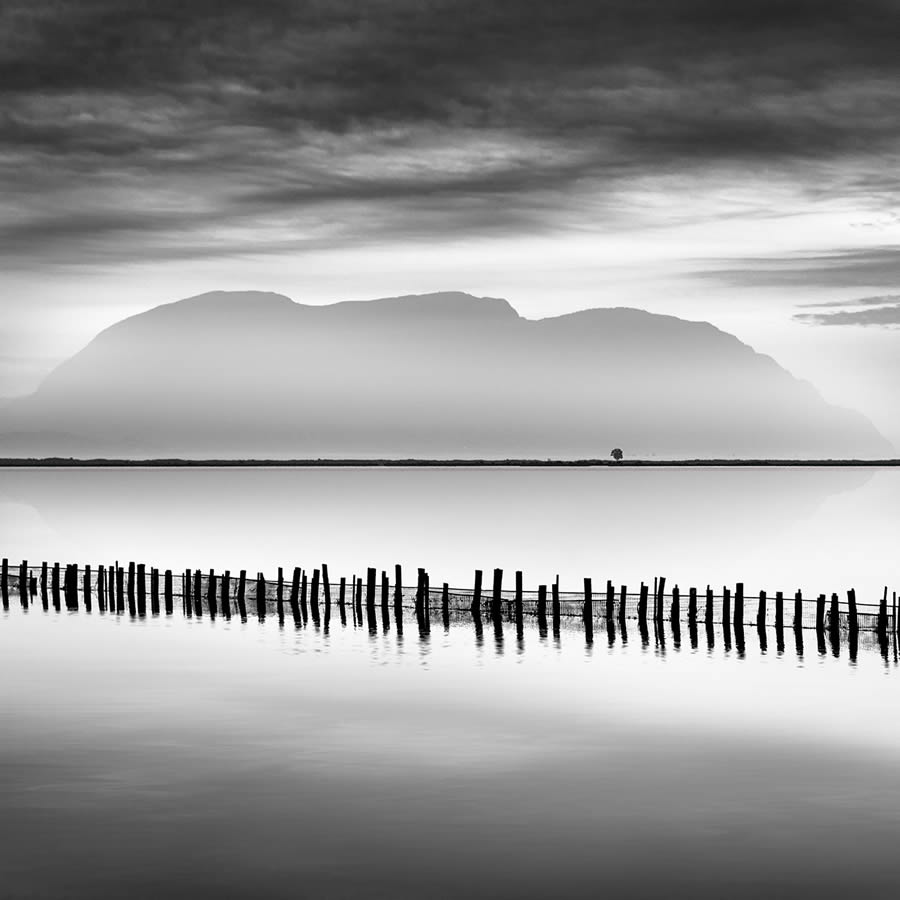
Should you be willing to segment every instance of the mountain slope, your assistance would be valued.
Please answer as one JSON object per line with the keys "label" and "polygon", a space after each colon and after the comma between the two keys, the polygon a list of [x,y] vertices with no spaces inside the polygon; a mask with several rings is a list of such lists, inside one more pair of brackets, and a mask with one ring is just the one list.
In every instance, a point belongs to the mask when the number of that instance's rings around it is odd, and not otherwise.
{"label": "mountain slope", "polygon": [[308,307],[277,294],[216,292],[161,306],[113,325],[52,373],[34,395],[11,404],[4,428],[19,435],[40,432],[71,433],[81,456],[88,441],[97,453],[203,456],[487,456],[605,456],[612,446],[623,446],[628,456],[874,456],[893,450],[862,416],[827,405],[810,386],[796,380],[773,361],[710,325],[624,308],[596,309],[535,321],[522,319],[506,301],[450,292]]}

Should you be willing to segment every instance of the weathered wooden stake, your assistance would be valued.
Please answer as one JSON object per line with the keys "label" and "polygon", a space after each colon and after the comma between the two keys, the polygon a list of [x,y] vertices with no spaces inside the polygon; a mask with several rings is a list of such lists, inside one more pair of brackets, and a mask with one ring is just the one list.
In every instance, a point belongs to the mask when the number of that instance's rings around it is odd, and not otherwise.
{"label": "weathered wooden stake", "polygon": [[54,608],[57,612],[61,609],[60,590],[60,564],[56,561],[53,565],[51,575],[51,592]]}
{"label": "weathered wooden stake", "polygon": [[67,565],[66,582],[66,600],[67,610],[78,610],[78,572],[77,565]]}
{"label": "weathered wooden stake", "polygon": [[612,582],[608,579],[606,586],[605,616],[608,620],[614,618],[615,614],[615,591]]}
{"label": "weathered wooden stake", "polygon": [[191,596],[192,575],[190,569],[185,569],[184,573],[181,577],[181,602],[184,607],[184,611],[189,619],[193,618],[194,614],[194,600]]}
{"label": "weathered wooden stake", "polygon": [[670,620],[673,624],[680,623],[680,590],[677,584],[672,588],[672,598],[670,610]]}
{"label": "weathered wooden stake", "polygon": [[107,571],[108,587],[108,611],[112,614],[115,610],[116,601],[115,578],[114,566],[109,566]]}
{"label": "weathered wooden stake", "polygon": [[308,624],[309,616],[307,600],[308,586],[308,581],[306,571],[302,569],[301,582],[301,592],[300,599],[301,613],[304,625]]}
{"label": "weathered wooden stake", "polygon": [[546,585],[539,585],[538,591],[537,612],[539,619],[543,618],[544,622],[544,626],[546,626],[547,600],[547,590]]}
{"label": "weathered wooden stake", "polygon": [[[146,617],[146,573],[144,564],[140,564],[136,566],[137,589],[138,613],[140,617]],[[133,574],[130,568],[129,575]]]}
{"label": "weathered wooden stake", "polygon": [[167,616],[171,616],[174,610],[173,593],[173,574],[171,569],[166,569],[164,575],[164,596],[165,612]]}
{"label": "weathered wooden stake", "polygon": [[793,626],[794,630],[802,629],[803,617],[803,604],[802,591],[798,589],[795,594],[794,603]]}
{"label": "weathered wooden stake", "polygon": [[744,583],[737,583],[735,591],[734,614],[734,620],[735,624],[739,623],[743,626],[744,620]]}
{"label": "weathered wooden stake", "polygon": [[480,610],[482,590],[482,584],[483,574],[482,570],[476,568],[474,575],[474,581],[473,598],[471,606],[471,610]]}
{"label": "weathered wooden stake", "polygon": [[585,621],[592,621],[593,615],[592,578],[588,577],[584,577],[584,592],[582,614]]}
{"label": "weathered wooden stake", "polygon": [[228,621],[232,616],[230,593],[230,583],[231,581],[230,570],[226,570],[222,578],[221,595],[221,602],[223,613]]}
{"label": "weathered wooden stake", "polygon": [[320,571],[318,568],[314,568],[311,585],[310,598],[310,610],[314,625],[318,627],[320,623],[319,594]]}
{"label": "weathered wooden stake", "polygon": [[276,592],[277,614],[278,612],[279,623],[283,624],[284,620],[284,582],[283,567],[279,566],[278,568]]}
{"label": "weathered wooden stake", "polygon": [[449,611],[449,586],[447,582],[443,582],[442,589],[442,610],[443,624],[445,631],[449,631],[450,622]]}
{"label": "weathered wooden stake", "polygon": [[848,589],[848,606],[849,628],[851,632],[858,631],[858,614],[855,589]]}
{"label": "weathered wooden stake", "polygon": [[257,615],[260,622],[264,621],[266,614],[266,585],[263,573],[258,571],[256,586],[256,594],[255,598]]}
{"label": "weathered wooden stake", "polygon": [[[698,611],[697,604],[698,595],[697,590],[694,586],[689,589],[688,614],[688,618],[689,624],[692,623],[696,624]],[[696,640],[694,639],[692,643],[695,647]]]}
{"label": "weathered wooden stake", "polygon": [[729,588],[725,587],[723,590],[723,623],[730,625],[731,621],[731,593]]}
{"label": "weathered wooden stake", "polygon": [[638,620],[646,626],[648,609],[648,586],[643,582],[641,582],[639,595],[638,608]]}
{"label": "weathered wooden stake", "polygon": [[323,593],[326,619],[330,618],[331,598],[331,590],[327,564],[323,563],[321,568]]}
{"label": "weathered wooden stake", "polygon": [[247,622],[247,613],[245,599],[246,571],[241,569],[239,573],[237,601],[239,614],[243,622]]}
{"label": "weathered wooden stake", "polygon": [[210,569],[208,577],[207,592],[207,604],[210,617],[215,618],[218,612],[218,602],[217,581],[214,570]]}
{"label": "weathered wooden stake", "polygon": [[665,577],[659,577],[658,590],[657,617],[659,622],[662,622],[664,615],[664,603],[666,579]]}
{"label": "weathered wooden stake", "polygon": [[346,577],[341,577],[339,581],[339,597],[338,601],[341,623],[342,626],[346,626]]}
{"label": "weathered wooden stake", "polygon": [[705,610],[705,621],[708,625],[714,622],[714,597],[713,590],[710,585],[707,585],[706,591]]}
{"label": "weathered wooden stake", "polygon": [[8,558],[4,557],[0,563],[0,596],[2,596],[2,604],[4,609],[8,609],[9,605],[9,599],[8,576],[9,567]]}
{"label": "weathered wooden stake", "polygon": [[291,589],[289,601],[294,622],[297,627],[302,626],[302,617],[299,604],[299,596],[301,576],[301,571],[300,567],[295,567],[293,571]]}
{"label": "weathered wooden stake", "polygon": [[134,616],[136,608],[135,603],[136,598],[135,587],[135,563],[131,560],[128,565],[127,596],[130,616]]}
{"label": "weathered wooden stake", "polygon": [[389,608],[390,595],[389,582],[388,576],[386,571],[382,570],[381,577],[381,605],[383,613],[386,614]]}
{"label": "weathered wooden stake", "polygon": [[402,569],[400,564],[395,564],[394,585],[394,599],[395,609],[402,606]]}
{"label": "weathered wooden stake", "polygon": [[824,627],[825,610],[826,594],[820,594],[817,599],[816,610],[816,631],[823,631]]}
{"label": "weathered wooden stake", "polygon": [[[105,613],[106,611],[106,574],[104,565],[98,565],[97,591],[99,611]],[[46,567],[42,573],[42,578],[44,583],[42,589],[44,597],[46,598]]]}
{"label": "weathered wooden stake", "polygon": [[503,569],[495,568],[493,574],[492,606],[491,609],[492,616],[495,620],[499,620],[501,616],[502,592],[502,585]]}
{"label": "weathered wooden stake", "polygon": [[158,616],[160,612],[159,583],[159,570],[152,566],[150,573],[151,601],[151,615]]}
{"label": "weathered wooden stake", "polygon": [[195,614],[198,618],[202,616],[202,576],[201,571],[199,568],[194,571],[194,586],[193,590],[194,608]]}
{"label": "weathered wooden stake", "polygon": [[784,597],[782,591],[776,591],[776,603],[775,620],[776,630],[782,630],[784,621]]}
{"label": "weathered wooden stake", "polygon": [[830,629],[836,632],[839,628],[840,623],[839,614],[839,598],[837,593],[832,593],[830,608],[829,621]]}
{"label": "weathered wooden stake", "polygon": [[355,580],[356,586],[355,607],[357,620],[360,626],[362,625],[362,578],[357,576]]}
{"label": "weathered wooden stake", "polygon": [[28,609],[29,605],[27,578],[28,580],[28,565],[27,560],[23,560],[20,565],[19,572],[18,586],[20,597],[20,601],[24,609]]}
{"label": "weathered wooden stake", "polygon": [[766,628],[767,612],[767,591],[761,590],[759,596],[757,614],[756,620],[757,628]]}
{"label": "weathered wooden stake", "polygon": [[887,588],[885,585],[883,596],[880,604],[877,622],[877,631],[880,637],[886,635],[887,631]]}
{"label": "weathered wooden stake", "polygon": [[84,569],[83,580],[83,598],[85,610],[88,612],[92,612],[92,572],[90,564],[86,564]]}

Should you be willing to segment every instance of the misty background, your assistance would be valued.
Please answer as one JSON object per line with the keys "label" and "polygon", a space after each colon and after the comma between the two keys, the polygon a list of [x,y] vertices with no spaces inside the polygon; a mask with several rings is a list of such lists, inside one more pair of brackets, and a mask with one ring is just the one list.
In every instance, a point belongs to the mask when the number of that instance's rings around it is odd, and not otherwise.
{"label": "misty background", "polygon": [[709,0],[576,0],[479,3],[463,0],[138,2],[134,0],[11,0],[0,7],[0,190],[0,290],[0,397],[30,392],[52,368],[113,322],[171,300],[216,289],[272,290],[309,304],[445,290],[508,298],[523,317],[540,318],[596,306],[630,306],[713,323],[821,388],[827,400],[865,412],[894,443],[900,442],[893,395],[900,369],[894,326],[900,321],[897,194],[896,42],[900,5],[892,0],[720,3]]}

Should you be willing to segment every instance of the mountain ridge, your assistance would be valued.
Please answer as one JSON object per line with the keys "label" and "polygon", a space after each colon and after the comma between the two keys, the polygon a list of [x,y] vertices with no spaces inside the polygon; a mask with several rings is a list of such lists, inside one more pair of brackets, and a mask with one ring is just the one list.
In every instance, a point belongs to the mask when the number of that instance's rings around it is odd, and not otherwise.
{"label": "mountain ridge", "polygon": [[795,378],[774,360],[714,326],[626,307],[592,308],[535,320],[523,318],[506,300],[451,291],[308,306],[276,292],[214,292],[158,306],[110,326],[52,372],[32,395],[10,403],[0,437],[15,431],[17,456],[28,432],[71,433],[83,448],[124,447],[151,455],[438,457],[595,457],[605,444],[622,446],[630,456],[782,457],[887,456],[894,450],[862,415],[827,405],[812,386]]}

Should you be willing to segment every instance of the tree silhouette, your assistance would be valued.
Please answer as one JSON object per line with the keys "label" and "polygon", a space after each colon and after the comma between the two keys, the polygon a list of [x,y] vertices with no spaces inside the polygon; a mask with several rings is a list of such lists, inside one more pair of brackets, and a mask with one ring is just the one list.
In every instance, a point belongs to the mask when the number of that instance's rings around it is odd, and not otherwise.
{"label": "tree silhouette", "polygon": [[620,462],[623,458],[624,455],[622,450],[620,448],[616,448],[611,451],[610,455],[616,462]]}

